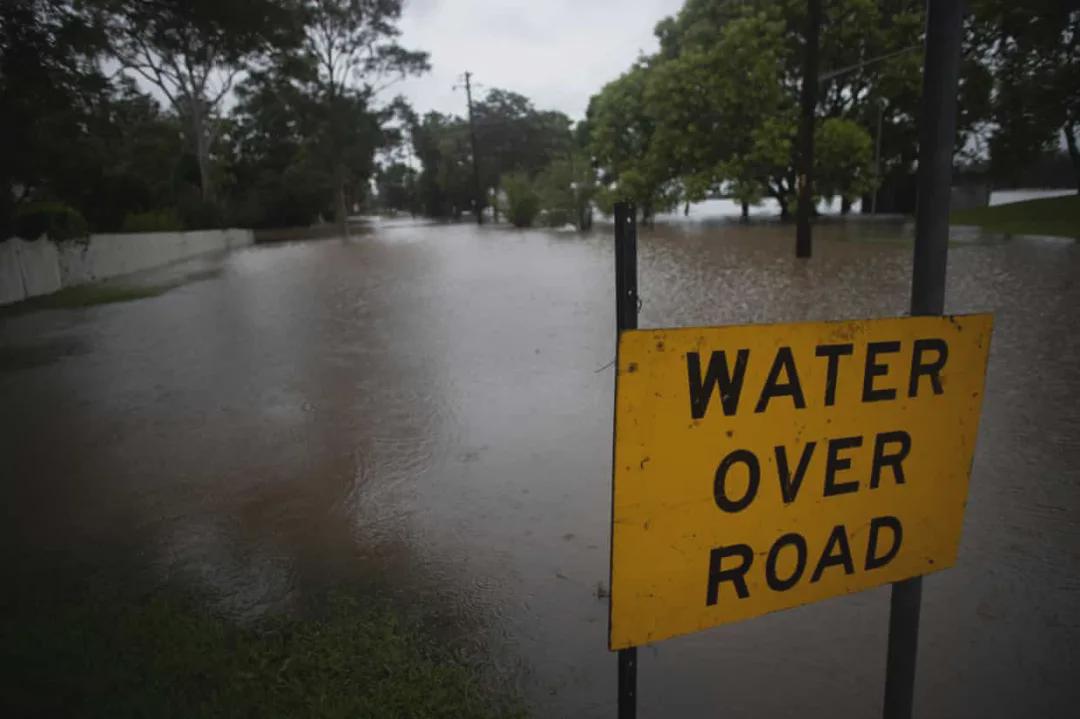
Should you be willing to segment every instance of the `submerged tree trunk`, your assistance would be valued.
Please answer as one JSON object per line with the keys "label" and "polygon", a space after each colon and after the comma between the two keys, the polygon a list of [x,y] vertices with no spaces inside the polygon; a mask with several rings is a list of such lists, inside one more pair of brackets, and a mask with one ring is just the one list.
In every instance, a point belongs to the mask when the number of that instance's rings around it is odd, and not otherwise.
{"label": "submerged tree trunk", "polygon": [[1078,193],[1080,193],[1080,149],[1076,136],[1076,132],[1070,117],[1067,119],[1063,128],[1063,132],[1065,136],[1069,154],[1072,164]]}
{"label": "submerged tree trunk", "polygon": [[841,214],[845,216],[849,214],[851,210],[852,206],[852,201],[847,197],[841,197]]}
{"label": "submerged tree trunk", "polygon": [[689,205],[690,205],[689,201],[686,201],[684,207],[684,217],[689,215]]}
{"label": "submerged tree trunk", "polygon": [[866,194],[862,195],[860,213],[863,214],[871,214],[872,210],[876,210],[875,196],[876,196],[877,189],[875,189],[872,194]]}
{"label": "submerged tree trunk", "polygon": [[745,223],[749,221],[749,203],[745,200],[741,200],[741,221]]}
{"label": "submerged tree trunk", "polygon": [[786,196],[783,192],[776,192],[772,195],[779,205],[781,220],[784,221],[789,221],[791,217],[788,200]]}
{"label": "submerged tree trunk", "polygon": [[642,224],[647,227],[651,227],[653,224],[653,214],[654,216],[653,208],[651,203],[645,203],[642,207]]}

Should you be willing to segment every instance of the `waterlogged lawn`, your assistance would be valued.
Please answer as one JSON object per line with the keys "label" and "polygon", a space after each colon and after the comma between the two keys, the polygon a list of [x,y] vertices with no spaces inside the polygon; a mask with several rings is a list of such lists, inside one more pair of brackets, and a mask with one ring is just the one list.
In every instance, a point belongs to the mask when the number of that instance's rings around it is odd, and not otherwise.
{"label": "waterlogged lawn", "polygon": [[1011,234],[1045,235],[1080,238],[1080,195],[1038,199],[995,206],[953,212],[950,218],[951,224],[980,226],[990,231]]}
{"label": "waterlogged lawn", "polygon": [[481,680],[473,668],[387,604],[367,603],[336,596],[313,616],[305,619],[274,619],[243,628],[182,601],[159,597],[135,603],[95,603],[69,608],[29,622],[4,621],[0,630],[0,651],[6,671],[0,714],[11,717],[367,717],[375,719],[397,717],[523,717],[518,701],[501,695]]}
{"label": "waterlogged lawn", "polygon": [[0,317],[47,309],[73,309],[105,304],[124,302],[163,295],[173,289],[190,283],[214,278],[221,275],[220,268],[202,271],[191,272],[163,281],[145,283],[130,279],[108,280],[67,287],[51,294],[34,297],[0,308]]}

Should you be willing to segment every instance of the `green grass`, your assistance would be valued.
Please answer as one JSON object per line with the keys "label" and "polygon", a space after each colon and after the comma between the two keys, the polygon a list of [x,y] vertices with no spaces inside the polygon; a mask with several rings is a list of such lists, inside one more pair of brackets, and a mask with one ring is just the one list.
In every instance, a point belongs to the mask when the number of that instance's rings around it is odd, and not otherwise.
{"label": "green grass", "polygon": [[154,284],[132,284],[114,280],[99,281],[65,288],[51,294],[38,296],[0,308],[0,316],[49,309],[70,309],[130,301],[159,296],[173,289],[189,283],[213,278],[221,274],[220,268],[202,271],[192,272],[171,280]]}
{"label": "green grass", "polygon": [[65,608],[43,612],[35,619],[4,617],[0,625],[0,655],[6,688],[0,695],[0,714],[15,717],[366,717],[371,719],[524,716],[517,700],[498,696],[463,660],[389,605],[336,597],[309,618],[269,619],[255,626],[241,627],[186,602],[158,597],[134,602],[65,602]]}
{"label": "green grass", "polygon": [[1039,199],[1001,205],[953,212],[949,221],[955,225],[977,225],[989,231],[1010,234],[1047,235],[1080,238],[1080,194],[1062,197]]}
{"label": "green grass", "polygon": [[27,309],[60,309],[82,307],[128,301],[161,295],[172,287],[144,287],[97,283],[90,283],[66,288],[54,293],[30,299],[25,302]]}

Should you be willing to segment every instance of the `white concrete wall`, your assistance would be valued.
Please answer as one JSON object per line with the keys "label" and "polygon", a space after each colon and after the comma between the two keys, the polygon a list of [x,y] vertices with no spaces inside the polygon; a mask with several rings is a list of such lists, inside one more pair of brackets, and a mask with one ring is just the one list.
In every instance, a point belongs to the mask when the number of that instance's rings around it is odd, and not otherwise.
{"label": "white concrete wall", "polygon": [[184,232],[109,234],[92,234],[85,243],[74,241],[54,243],[43,238],[31,243],[14,237],[0,243],[0,304],[6,304],[71,286],[154,268],[210,252],[222,251],[254,244],[253,231],[245,229],[227,229]]}
{"label": "white concrete wall", "polygon": [[55,292],[61,288],[61,282],[57,249],[54,244],[43,238],[30,242],[15,237],[0,244],[0,304],[6,304],[34,296]]}
{"label": "white concrete wall", "polygon": [[25,294],[29,297],[57,292],[61,287],[57,246],[43,237],[31,242],[17,240],[17,248],[21,273]]}

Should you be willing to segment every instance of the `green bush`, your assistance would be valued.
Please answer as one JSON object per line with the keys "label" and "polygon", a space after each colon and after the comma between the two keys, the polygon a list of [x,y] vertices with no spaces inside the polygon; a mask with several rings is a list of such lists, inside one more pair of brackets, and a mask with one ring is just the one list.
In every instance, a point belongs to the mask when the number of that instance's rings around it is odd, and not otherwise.
{"label": "green bush", "polygon": [[14,229],[16,235],[24,239],[34,240],[45,234],[50,240],[59,241],[88,237],[89,232],[87,222],[81,213],[74,208],[59,202],[34,202],[16,208]]}
{"label": "green bush", "polygon": [[513,225],[517,227],[531,227],[540,210],[540,196],[531,180],[524,173],[515,173],[502,179],[502,188],[506,195],[506,202],[505,213]]}
{"label": "green bush", "polygon": [[130,213],[125,216],[122,225],[121,231],[134,233],[139,232],[156,232],[179,231],[183,229],[183,225],[175,209],[168,208],[138,213]]}

